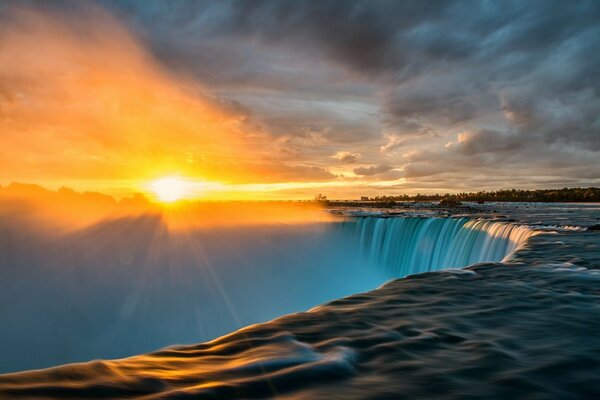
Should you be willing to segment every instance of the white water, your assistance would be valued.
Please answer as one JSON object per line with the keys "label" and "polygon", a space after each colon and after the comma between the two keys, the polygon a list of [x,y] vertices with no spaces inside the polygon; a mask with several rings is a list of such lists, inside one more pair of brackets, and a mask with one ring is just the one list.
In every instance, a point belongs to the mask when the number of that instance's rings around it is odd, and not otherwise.
{"label": "white water", "polygon": [[367,259],[382,266],[395,277],[402,277],[412,274],[466,266],[474,263],[488,261],[500,261],[511,254],[533,234],[532,229],[521,225],[481,220],[471,220],[467,218],[386,218],[366,217],[345,221],[342,226],[343,235],[348,235],[350,240],[357,241]]}

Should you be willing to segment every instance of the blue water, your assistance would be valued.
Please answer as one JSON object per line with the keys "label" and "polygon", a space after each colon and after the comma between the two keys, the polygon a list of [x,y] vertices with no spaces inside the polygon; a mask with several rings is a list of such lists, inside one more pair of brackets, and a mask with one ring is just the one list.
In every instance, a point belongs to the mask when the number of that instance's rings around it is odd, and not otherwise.
{"label": "blue water", "polygon": [[171,232],[158,216],[146,216],[101,222],[85,229],[60,235],[45,235],[32,228],[25,230],[22,225],[4,226],[0,265],[3,287],[0,293],[0,319],[5,324],[0,333],[0,372],[40,368],[71,362],[123,357],[151,351],[168,345],[194,343],[211,339],[248,325],[310,308],[341,297],[374,289],[389,280],[411,274],[453,267],[457,268],[481,261],[500,261],[531,235],[531,230],[519,225],[485,221],[470,221],[465,218],[357,218],[317,224],[225,227],[181,232]]}
{"label": "blue water", "polygon": [[[3,332],[4,370],[31,368],[29,364],[58,364],[63,359],[109,358],[110,349],[137,351],[133,343],[141,340],[142,347],[191,342],[209,325],[218,326],[213,332],[317,306],[308,312],[293,313],[265,323],[253,325],[209,342],[173,348],[120,360],[70,365],[52,369],[0,376],[0,398],[207,398],[358,399],[439,398],[592,399],[600,397],[600,240],[600,233],[581,229],[529,226],[526,218],[512,222],[462,218],[387,218],[361,217],[328,224],[216,230],[178,236],[166,232],[159,221],[118,221],[124,233],[115,237],[115,229],[90,229],[70,237],[48,246],[41,238],[26,257],[11,244],[10,260],[19,267],[6,282],[1,312],[7,327]],[[104,347],[98,345],[107,332],[116,332]],[[593,215],[578,215],[576,221],[592,221]],[[152,243],[150,256],[143,250]],[[150,226],[155,232],[144,238]]]}

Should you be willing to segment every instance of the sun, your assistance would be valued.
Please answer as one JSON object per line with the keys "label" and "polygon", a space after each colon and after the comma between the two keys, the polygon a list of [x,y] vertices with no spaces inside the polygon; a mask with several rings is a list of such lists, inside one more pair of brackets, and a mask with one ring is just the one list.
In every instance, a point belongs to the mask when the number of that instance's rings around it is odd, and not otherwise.
{"label": "sun", "polygon": [[172,177],[165,177],[154,181],[150,184],[150,188],[159,199],[164,202],[173,202],[179,200],[186,195],[187,188],[188,184],[183,180],[178,178]]}

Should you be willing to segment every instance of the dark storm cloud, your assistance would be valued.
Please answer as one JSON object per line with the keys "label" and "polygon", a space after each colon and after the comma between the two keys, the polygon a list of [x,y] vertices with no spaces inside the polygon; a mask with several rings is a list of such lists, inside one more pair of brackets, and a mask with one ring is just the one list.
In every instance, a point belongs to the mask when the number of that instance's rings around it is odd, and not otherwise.
{"label": "dark storm cloud", "polygon": [[[234,44],[231,39],[242,40],[246,44],[255,41],[292,48],[294,52],[328,57],[369,76],[392,71],[397,76],[421,75],[424,70],[439,69],[456,62],[485,63],[503,61],[505,68],[497,74],[506,77],[514,76],[515,69],[531,67],[531,61],[541,62],[556,46],[595,26],[600,6],[594,1],[568,3],[561,1],[526,1],[480,2],[450,1],[427,2],[419,1],[357,1],[329,0],[300,2],[280,0],[257,1],[175,1],[171,2],[109,1],[104,2],[126,17],[138,28],[142,28],[157,51],[179,53],[182,58],[189,57],[192,62],[204,61],[202,56],[193,50],[213,48],[214,52],[206,56],[219,56],[216,61],[232,57],[231,49],[218,47],[220,43]],[[527,54],[527,60],[518,58],[523,53]],[[251,58],[245,66],[254,66]]]}
{"label": "dark storm cloud", "polygon": [[[176,57],[175,61],[208,64],[206,58],[218,65],[228,65],[233,58],[249,56],[244,65],[237,65],[250,74],[269,67],[262,64],[255,64],[250,53],[241,51],[232,40],[241,40],[245,45],[252,42],[291,48],[293,52],[316,58],[326,57],[337,61],[341,65],[363,73],[367,76],[376,75],[386,71],[408,71],[422,65],[425,60],[440,58],[450,60],[464,57],[475,49],[469,38],[442,31],[447,24],[439,24],[459,11],[452,2],[425,3],[421,1],[325,1],[304,2],[286,1],[187,1],[165,2],[109,1],[104,2],[144,31],[157,53]],[[207,54],[198,54],[196,50],[213,50]]]}

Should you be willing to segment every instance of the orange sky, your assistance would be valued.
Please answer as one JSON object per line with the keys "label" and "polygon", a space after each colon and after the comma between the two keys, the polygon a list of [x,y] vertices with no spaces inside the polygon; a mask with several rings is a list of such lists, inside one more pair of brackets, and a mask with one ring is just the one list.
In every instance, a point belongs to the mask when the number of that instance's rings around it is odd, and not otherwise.
{"label": "orange sky", "polygon": [[[565,101],[550,102],[531,108],[523,93],[510,90],[528,85],[494,83],[495,87],[464,94],[477,63],[427,69],[410,79],[378,74],[375,69],[389,70],[376,63],[378,54],[365,53],[345,36],[330,46],[351,46],[329,53],[319,47],[331,38],[321,32],[322,25],[301,24],[275,40],[261,36],[261,28],[285,22],[270,20],[271,13],[261,14],[269,23],[236,27],[214,21],[242,15],[217,2],[213,11],[191,4],[190,17],[177,26],[178,13],[159,3],[128,14],[117,5],[90,2],[38,3],[28,7],[16,2],[0,7],[0,186],[14,181],[36,183],[54,189],[66,186],[82,191],[99,191],[119,198],[138,192],[148,193],[152,181],[171,175],[189,182],[188,197],[204,199],[309,199],[322,192],[330,198],[482,190],[510,187],[536,187],[589,186],[598,182],[594,108],[571,106],[582,112],[576,125]],[[433,66],[439,60],[418,52],[427,47],[415,46],[414,60],[424,57]],[[360,31],[358,26],[340,24],[344,31]],[[402,72],[402,57],[390,71]],[[591,92],[580,95],[583,104],[597,104],[586,98]],[[376,57],[364,66],[362,56]],[[250,26],[255,36],[241,33]],[[364,29],[372,22],[366,13]]]}
{"label": "orange sky", "polygon": [[53,234],[81,229],[101,222],[106,223],[120,219],[135,218],[143,215],[157,217],[172,231],[212,228],[218,226],[225,227],[245,225],[282,224],[299,224],[332,221],[337,217],[324,210],[318,202],[220,201],[205,201],[181,200],[171,203],[158,201],[151,195],[135,194],[118,200],[108,195],[95,192],[79,192],[64,187],[54,191],[35,184],[12,184],[0,187],[0,218],[11,223],[35,227],[35,229]]}
{"label": "orange sky", "polygon": [[136,38],[107,12],[98,8],[85,9],[84,21],[72,21],[42,14],[32,9],[14,8],[13,23],[0,28],[0,61],[2,105],[0,163],[0,183],[6,184],[12,181],[32,182],[56,189],[64,185],[80,190],[97,190],[119,197],[139,191],[147,192],[149,182],[164,176],[180,176],[193,183],[189,196],[211,199],[311,198],[324,188],[333,189],[349,185],[324,169],[301,163],[291,163],[273,149],[269,137],[244,125],[244,118],[230,105],[206,93],[199,84],[168,73],[147,53]]}
{"label": "orange sky", "polygon": [[105,185],[133,189],[139,182],[174,173],[212,180],[221,179],[242,181],[252,178],[253,169],[233,167],[247,161],[250,150],[237,129],[236,117],[225,112],[214,102],[198,93],[186,93],[185,82],[173,80],[160,69],[129,34],[107,14],[97,9],[91,11],[96,22],[84,27],[61,24],[30,10],[15,10],[17,28],[5,27],[0,37],[2,80],[11,82],[10,92],[5,93],[9,101],[4,103],[1,127],[3,133],[0,160],[2,179],[34,181],[61,184],[65,182],[87,181],[87,186]]}

